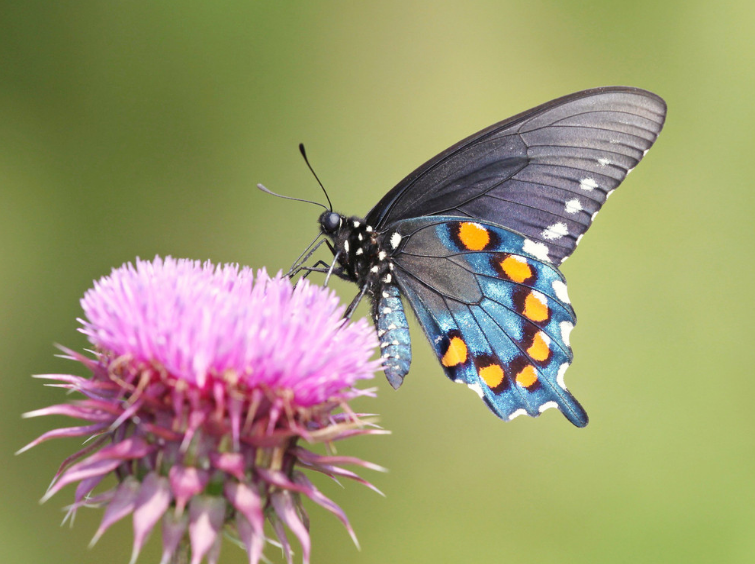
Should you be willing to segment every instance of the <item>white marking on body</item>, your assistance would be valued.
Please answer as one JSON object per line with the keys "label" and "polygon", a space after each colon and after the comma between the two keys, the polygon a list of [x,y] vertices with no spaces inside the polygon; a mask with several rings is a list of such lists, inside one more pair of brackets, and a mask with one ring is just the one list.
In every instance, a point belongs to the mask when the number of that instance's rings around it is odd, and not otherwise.
{"label": "white marking on body", "polygon": [[575,214],[583,210],[580,201],[575,198],[574,199],[568,200],[565,205],[565,212],[571,214]]}
{"label": "white marking on body", "polygon": [[361,247],[356,250],[355,255],[362,255],[364,251],[363,252],[363,247],[362,249]]}
{"label": "white marking on body", "polygon": [[598,160],[598,164],[603,167],[609,165],[611,161],[609,159],[603,158],[599,158]]}
{"label": "white marking on body", "polygon": [[392,248],[397,249],[402,239],[402,236],[397,232],[395,232],[391,235],[390,240],[390,244]]}
{"label": "white marking on body", "polygon": [[580,181],[580,188],[586,191],[592,191],[593,189],[599,187],[597,183],[594,179],[590,178],[585,178]]}
{"label": "white marking on body", "polygon": [[561,336],[564,343],[568,346],[570,346],[570,334],[574,327],[572,323],[567,321],[563,321],[558,325],[560,326]]}
{"label": "white marking on body", "polygon": [[385,251],[380,251],[378,255],[379,260],[383,260],[386,258],[387,254]]}
{"label": "white marking on body", "polygon": [[543,243],[533,241],[529,239],[525,239],[522,249],[524,252],[529,254],[540,260],[550,262],[548,255],[548,247]]}
{"label": "white marking on body", "polygon": [[344,249],[347,254],[349,253],[349,243],[347,239],[345,242],[344,240]]}
{"label": "white marking on body", "polygon": [[390,283],[392,279],[391,274],[386,274],[386,275],[383,279],[384,282],[386,283]]}
{"label": "white marking on body", "polygon": [[564,382],[564,377],[565,373],[569,366],[569,363],[563,363],[559,368],[557,374],[557,382],[560,387],[565,390],[567,389]]}
{"label": "white marking on body", "polygon": [[539,412],[542,413],[546,410],[552,408],[558,408],[558,406],[557,402],[553,401],[549,401],[542,404],[538,409]]}
{"label": "white marking on body", "polygon": [[[479,383],[472,383],[466,385],[472,390],[481,398],[483,398],[484,394],[483,390]],[[464,383],[466,382],[456,380],[460,383]]]}
{"label": "white marking on body", "polygon": [[392,313],[392,309],[388,307],[384,307],[381,313],[386,315]]}
{"label": "white marking on body", "polygon": [[565,283],[559,280],[557,280],[552,283],[552,287],[557,297],[561,302],[565,303],[570,304],[570,300],[567,291],[567,287]]}
{"label": "white marking on body", "polygon": [[527,411],[524,409],[519,409],[515,411],[509,416],[508,421],[510,421],[519,416],[523,415],[527,415]]}
{"label": "white marking on body", "polygon": [[541,234],[544,239],[549,240],[557,240],[568,234],[568,228],[566,224],[562,222],[558,222],[550,226],[543,230]]}

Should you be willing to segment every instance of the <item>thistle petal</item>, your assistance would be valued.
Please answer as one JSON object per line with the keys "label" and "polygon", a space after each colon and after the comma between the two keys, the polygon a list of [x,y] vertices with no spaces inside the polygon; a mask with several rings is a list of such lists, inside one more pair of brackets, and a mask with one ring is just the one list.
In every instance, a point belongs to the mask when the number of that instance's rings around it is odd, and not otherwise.
{"label": "thistle petal", "polygon": [[153,472],[147,475],[142,482],[136,501],[133,516],[134,540],[131,560],[131,564],[135,562],[142,547],[155,525],[161,518],[168,508],[171,498],[169,480]]}
{"label": "thistle petal", "polygon": [[188,526],[189,518],[187,514],[179,515],[171,511],[164,513],[162,524],[163,550],[161,564],[169,564],[173,555],[178,548]]}
{"label": "thistle petal", "polygon": [[127,477],[117,488],[115,494],[105,510],[101,523],[93,538],[90,542],[90,547],[94,545],[109,527],[132,512],[135,506],[140,487],[140,483],[134,477]]}
{"label": "thistle petal", "polygon": [[175,466],[170,469],[169,476],[171,489],[176,500],[176,509],[177,515],[181,515],[186,505],[190,499],[204,490],[210,478],[209,472],[192,467]]}
{"label": "thistle petal", "polygon": [[192,556],[191,564],[199,564],[204,556],[213,548],[224,520],[226,503],[222,498],[211,496],[197,496],[191,500],[189,508],[189,528]]}
{"label": "thistle petal", "polygon": [[297,511],[294,506],[290,492],[284,490],[274,493],[271,497],[272,504],[278,516],[281,520],[294,534],[299,540],[302,547],[303,559],[304,564],[309,563],[311,545],[310,542],[309,532],[300,519]]}

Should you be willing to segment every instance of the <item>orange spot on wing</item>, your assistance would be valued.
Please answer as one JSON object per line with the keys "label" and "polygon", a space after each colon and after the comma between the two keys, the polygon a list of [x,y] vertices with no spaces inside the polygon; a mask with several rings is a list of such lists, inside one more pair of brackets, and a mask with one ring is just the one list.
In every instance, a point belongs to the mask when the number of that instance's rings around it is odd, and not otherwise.
{"label": "orange spot on wing", "polygon": [[532,345],[527,349],[527,353],[533,360],[541,362],[547,360],[551,352],[549,347],[550,339],[544,332],[540,331],[534,337]]}
{"label": "orange spot on wing", "polygon": [[523,313],[524,316],[533,321],[539,322],[547,320],[549,315],[549,309],[547,305],[547,299],[541,293],[532,291],[525,298]]}
{"label": "orange spot on wing", "polygon": [[494,389],[501,385],[504,379],[504,370],[499,364],[492,364],[490,365],[479,369],[479,375],[489,388]]}
{"label": "orange spot on wing", "polygon": [[460,224],[458,233],[459,239],[466,249],[474,251],[479,251],[485,249],[490,242],[490,235],[487,229],[478,224],[470,222],[464,222]]}
{"label": "orange spot on wing", "polygon": [[441,359],[441,363],[446,367],[453,367],[466,362],[467,358],[468,350],[466,345],[462,338],[458,337],[453,337],[450,341],[448,348]]}
{"label": "orange spot on wing", "polygon": [[537,374],[535,369],[532,365],[528,365],[520,371],[516,376],[517,383],[526,388],[533,386],[538,380]]}
{"label": "orange spot on wing", "polygon": [[502,260],[500,264],[503,273],[511,280],[517,283],[522,283],[533,275],[532,270],[524,258],[511,255]]}

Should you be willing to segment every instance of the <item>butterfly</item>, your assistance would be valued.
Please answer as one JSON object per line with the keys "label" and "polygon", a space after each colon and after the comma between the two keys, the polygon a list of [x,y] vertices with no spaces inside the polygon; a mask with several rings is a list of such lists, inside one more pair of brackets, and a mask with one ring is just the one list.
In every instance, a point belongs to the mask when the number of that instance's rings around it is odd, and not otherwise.
{"label": "butterfly", "polygon": [[497,416],[507,421],[524,414],[535,417],[548,408],[557,408],[576,427],[586,426],[589,416],[564,385],[564,375],[573,358],[569,335],[577,321],[559,267],[572,253],[607,199],[650,149],[663,127],[667,104],[654,93],[631,87],[603,87],[566,95],[495,124],[468,137],[423,164],[392,189],[363,217],[348,217],[326,209],[319,218],[320,230],[334,256],[329,268],[304,268],[331,273],[357,284],[360,291],[346,312],[349,316],[361,299],[369,295],[387,379],[394,388],[401,386],[411,364],[411,340],[402,298],[409,303],[448,378],[471,387]]}

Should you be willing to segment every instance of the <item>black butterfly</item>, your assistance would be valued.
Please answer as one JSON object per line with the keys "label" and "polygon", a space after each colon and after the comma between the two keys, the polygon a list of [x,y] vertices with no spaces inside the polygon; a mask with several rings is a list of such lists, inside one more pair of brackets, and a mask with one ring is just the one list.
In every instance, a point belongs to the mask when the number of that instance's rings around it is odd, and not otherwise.
{"label": "black butterfly", "polygon": [[[552,101],[491,126],[454,145],[417,169],[386,194],[364,219],[325,211],[318,220],[335,258],[327,271],[359,285],[359,293],[347,311],[349,316],[364,295],[370,295],[387,377],[394,388],[400,387],[411,363],[410,337],[401,297],[407,298],[449,378],[475,390],[495,414],[507,421],[521,414],[536,416],[549,407],[557,407],[576,427],[588,424],[587,414],[565,387],[563,377],[573,357],[568,336],[576,321],[558,265],[569,257],[605,201],[653,145],[664,124],[666,103],[651,92],[629,87],[605,87],[575,93]],[[300,262],[292,272],[327,269],[302,267]]]}

